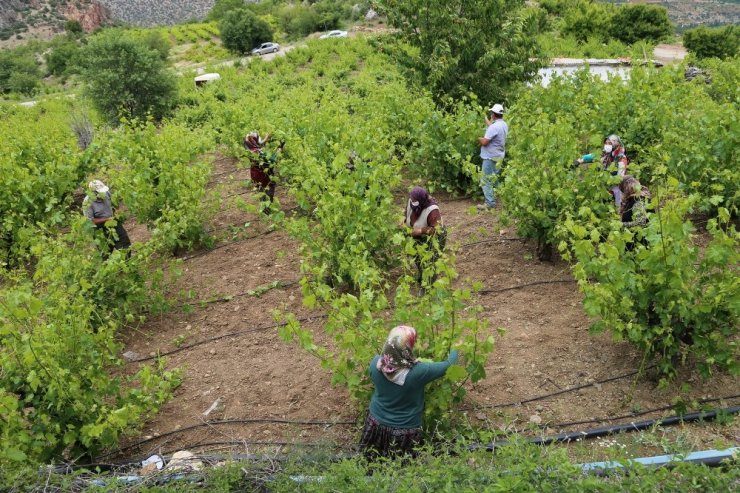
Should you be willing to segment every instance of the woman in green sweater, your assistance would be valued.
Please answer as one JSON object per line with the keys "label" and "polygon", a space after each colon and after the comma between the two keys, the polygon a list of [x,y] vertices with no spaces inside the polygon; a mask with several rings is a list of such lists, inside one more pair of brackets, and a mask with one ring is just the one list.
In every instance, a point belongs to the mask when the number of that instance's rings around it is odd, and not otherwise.
{"label": "woman in green sweater", "polygon": [[375,386],[359,447],[369,459],[379,456],[393,456],[402,453],[414,454],[413,449],[422,443],[421,419],[424,407],[424,385],[445,375],[447,369],[457,361],[458,355],[456,349],[451,351],[447,360],[442,362],[418,362],[412,352],[416,341],[416,332],[414,328],[401,325],[391,330],[384,346],[382,354],[374,357],[369,366],[369,374]]}

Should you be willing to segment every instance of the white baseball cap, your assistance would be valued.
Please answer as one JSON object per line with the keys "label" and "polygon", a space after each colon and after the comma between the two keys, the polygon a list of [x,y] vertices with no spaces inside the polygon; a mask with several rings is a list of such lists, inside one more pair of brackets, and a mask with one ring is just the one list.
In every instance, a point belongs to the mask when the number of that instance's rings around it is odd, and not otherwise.
{"label": "white baseball cap", "polygon": [[94,180],[88,183],[88,185],[89,189],[97,193],[105,193],[109,191],[109,187],[105,185],[102,181],[98,180]]}
{"label": "white baseball cap", "polygon": [[504,107],[500,104],[494,104],[490,109],[491,112],[498,114],[504,114]]}

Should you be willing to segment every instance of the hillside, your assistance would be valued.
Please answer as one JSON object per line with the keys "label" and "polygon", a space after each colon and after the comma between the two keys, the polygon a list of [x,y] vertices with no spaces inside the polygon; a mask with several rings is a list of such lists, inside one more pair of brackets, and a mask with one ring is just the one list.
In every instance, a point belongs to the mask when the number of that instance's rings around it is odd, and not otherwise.
{"label": "hillside", "polygon": [[36,38],[47,39],[55,34],[63,31],[65,22],[72,20],[78,21],[86,31],[91,31],[109,22],[111,15],[109,10],[102,4],[94,0],[59,0],[55,1],[41,0],[0,0],[0,47],[10,47],[25,40]]}
{"label": "hillside", "polygon": [[186,2],[177,0],[100,0],[100,3],[109,8],[115,20],[123,23],[142,26],[169,25],[184,22],[195,19],[202,19],[207,14],[214,4],[216,0],[191,0]]}

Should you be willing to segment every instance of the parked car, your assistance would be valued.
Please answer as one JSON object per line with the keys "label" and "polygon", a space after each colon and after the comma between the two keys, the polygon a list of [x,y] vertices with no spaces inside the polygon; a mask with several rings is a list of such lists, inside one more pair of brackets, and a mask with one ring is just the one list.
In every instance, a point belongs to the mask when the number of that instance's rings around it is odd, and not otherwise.
{"label": "parked car", "polygon": [[275,53],[280,50],[279,44],[271,42],[263,43],[258,47],[252,50],[251,53],[253,55],[261,55],[269,53]]}
{"label": "parked car", "polygon": [[320,39],[336,38],[340,38],[347,37],[348,35],[347,31],[335,30],[333,30],[329,32],[320,36]]}

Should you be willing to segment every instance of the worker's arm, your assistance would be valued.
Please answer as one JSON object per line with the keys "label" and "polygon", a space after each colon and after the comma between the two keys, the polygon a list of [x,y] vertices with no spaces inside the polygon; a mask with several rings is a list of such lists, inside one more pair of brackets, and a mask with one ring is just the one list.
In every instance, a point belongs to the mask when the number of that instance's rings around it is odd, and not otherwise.
{"label": "worker's arm", "polygon": [[458,350],[452,350],[449,355],[447,360],[442,362],[418,363],[420,367],[417,371],[419,380],[425,384],[443,376],[451,365],[456,363],[458,359]]}
{"label": "worker's arm", "polygon": [[593,154],[587,154],[585,155],[584,155],[576,161],[580,164],[587,163],[592,163],[594,158]]}
{"label": "worker's arm", "polygon": [[492,121],[487,128],[484,136],[479,138],[478,141],[481,146],[485,146],[489,144],[498,133],[500,131],[494,126]]}
{"label": "worker's arm", "polygon": [[441,220],[441,214],[438,209],[430,212],[427,218],[428,227],[416,228],[412,231],[412,236],[416,237],[433,234],[437,225]]}
{"label": "worker's arm", "polygon": [[106,222],[112,219],[112,217],[102,217],[98,218],[92,218],[92,222],[96,225],[104,224]]}

